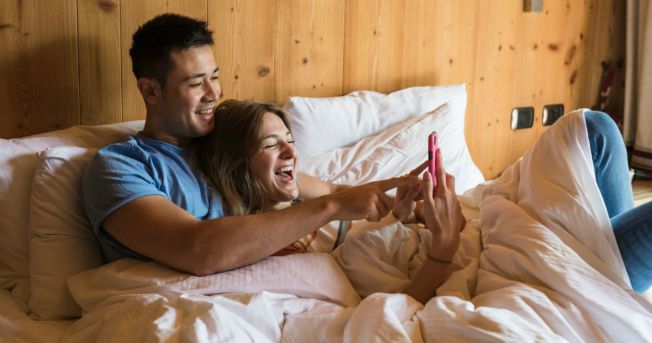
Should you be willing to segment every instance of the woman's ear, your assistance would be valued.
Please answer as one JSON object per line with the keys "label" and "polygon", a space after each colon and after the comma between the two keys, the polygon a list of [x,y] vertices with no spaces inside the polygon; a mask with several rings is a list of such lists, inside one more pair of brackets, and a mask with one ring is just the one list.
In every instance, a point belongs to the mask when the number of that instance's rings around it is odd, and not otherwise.
{"label": "woman's ear", "polygon": [[141,94],[146,102],[150,104],[157,104],[161,100],[162,96],[162,90],[159,83],[155,80],[150,78],[142,77],[137,80],[137,86]]}

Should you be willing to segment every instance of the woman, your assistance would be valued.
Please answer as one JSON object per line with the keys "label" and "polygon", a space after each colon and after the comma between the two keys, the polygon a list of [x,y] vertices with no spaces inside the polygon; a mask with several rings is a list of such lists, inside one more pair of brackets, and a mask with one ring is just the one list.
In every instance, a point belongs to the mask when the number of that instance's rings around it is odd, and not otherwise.
{"label": "woman", "polygon": [[[195,155],[205,176],[222,195],[225,213],[229,215],[241,215],[269,211],[289,206],[295,201],[300,201],[299,183],[297,169],[297,155],[288,120],[284,112],[274,105],[243,101],[227,100],[219,105],[215,113],[215,122],[212,134],[195,142]],[[425,262],[404,292],[424,303],[434,295],[434,289],[446,279],[453,256],[459,244],[459,233],[465,222],[453,188],[453,178],[445,174],[441,165],[441,157],[437,155],[437,175],[439,187],[433,192],[433,183],[428,173],[424,174],[422,183],[418,182],[399,188],[393,211],[398,220],[407,220],[411,213],[413,203],[422,188],[426,190],[423,202],[423,222],[433,235]],[[317,232],[298,240],[277,254],[285,254],[289,252],[307,252],[317,236]]]}

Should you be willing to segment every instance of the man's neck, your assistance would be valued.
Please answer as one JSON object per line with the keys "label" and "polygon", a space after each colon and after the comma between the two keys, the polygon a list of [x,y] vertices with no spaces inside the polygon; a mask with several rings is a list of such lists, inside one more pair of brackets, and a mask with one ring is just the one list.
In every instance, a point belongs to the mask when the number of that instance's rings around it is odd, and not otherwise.
{"label": "man's neck", "polygon": [[142,135],[149,138],[165,142],[174,145],[184,148],[188,147],[190,143],[190,139],[182,139],[174,137],[168,133],[158,131],[147,125],[147,120],[143,129],[140,133]]}

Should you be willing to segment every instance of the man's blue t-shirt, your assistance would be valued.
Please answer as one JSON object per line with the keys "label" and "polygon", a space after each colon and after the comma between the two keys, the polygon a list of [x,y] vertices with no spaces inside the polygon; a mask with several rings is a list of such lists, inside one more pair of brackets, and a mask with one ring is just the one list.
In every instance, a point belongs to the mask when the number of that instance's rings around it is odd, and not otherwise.
{"label": "man's blue t-shirt", "polygon": [[93,230],[99,241],[107,263],[123,257],[146,258],[120,243],[100,226],[109,214],[129,202],[144,196],[153,195],[163,196],[200,220],[212,219],[224,216],[221,198],[218,192],[208,185],[197,170],[188,161],[189,151],[171,144],[139,135],[126,137],[123,141],[109,145],[99,150],[97,155],[91,159],[84,173],[82,188],[85,209]]}

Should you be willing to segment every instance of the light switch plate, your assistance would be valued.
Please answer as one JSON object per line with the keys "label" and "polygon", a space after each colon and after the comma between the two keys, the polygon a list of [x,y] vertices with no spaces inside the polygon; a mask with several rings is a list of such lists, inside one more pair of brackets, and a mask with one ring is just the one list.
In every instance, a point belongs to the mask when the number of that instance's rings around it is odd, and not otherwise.
{"label": "light switch plate", "polygon": [[544,106],[542,114],[542,121],[544,126],[548,126],[554,124],[557,120],[563,116],[564,112],[564,104],[550,104]]}
{"label": "light switch plate", "polygon": [[516,130],[520,129],[529,128],[533,126],[534,118],[534,107],[519,107],[517,108],[513,108],[511,115],[511,126],[512,130]]}
{"label": "light switch plate", "polygon": [[542,12],[543,10],[543,0],[523,0],[523,11],[526,12]]}

